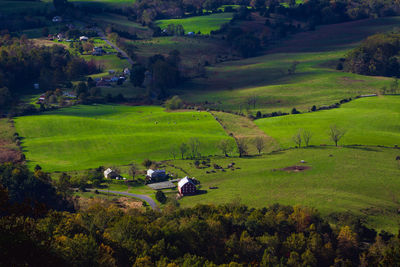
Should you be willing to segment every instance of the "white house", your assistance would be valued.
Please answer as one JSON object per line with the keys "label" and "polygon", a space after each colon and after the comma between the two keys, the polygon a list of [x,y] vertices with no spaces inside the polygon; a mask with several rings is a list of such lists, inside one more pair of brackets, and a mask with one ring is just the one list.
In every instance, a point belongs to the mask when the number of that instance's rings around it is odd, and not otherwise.
{"label": "white house", "polygon": [[130,74],[130,70],[127,68],[126,67],[123,71],[124,75],[129,76]]}
{"label": "white house", "polygon": [[59,16],[54,16],[52,20],[52,22],[58,23],[56,22],[62,22],[62,18]]}
{"label": "white house", "polygon": [[118,177],[118,175],[110,168],[109,168],[105,170],[104,173],[104,177],[107,178],[113,179],[114,178]]}
{"label": "white house", "polygon": [[79,39],[81,41],[88,41],[89,38],[85,36],[80,36]]}

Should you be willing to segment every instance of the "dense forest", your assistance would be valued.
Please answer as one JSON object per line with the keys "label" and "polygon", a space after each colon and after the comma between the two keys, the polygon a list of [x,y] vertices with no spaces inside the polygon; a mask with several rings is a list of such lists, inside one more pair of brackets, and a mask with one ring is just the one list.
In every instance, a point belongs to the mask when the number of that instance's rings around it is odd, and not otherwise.
{"label": "dense forest", "polygon": [[345,69],[351,72],[366,75],[370,75],[394,77],[400,77],[400,65],[399,61],[400,51],[400,34],[396,33],[391,33],[389,34],[376,34],[363,41],[360,46],[351,51],[347,56],[345,63]]}
{"label": "dense forest", "polygon": [[62,184],[58,183],[55,188],[50,185],[49,176],[38,168],[32,174],[24,166],[7,164],[0,167],[0,245],[0,266],[42,266],[45,261],[48,266],[213,266],[221,265],[238,266],[330,266],[395,266],[400,260],[400,237],[384,232],[378,234],[372,229],[367,228],[358,217],[335,214],[335,229],[316,211],[310,208],[275,205],[261,209],[255,209],[244,206],[238,202],[219,206],[207,205],[199,205],[193,208],[182,209],[177,207],[177,203],[172,201],[166,205],[161,213],[148,210],[144,211],[132,209],[125,212],[113,205],[104,201],[95,201],[86,208],[73,213],[63,210],[56,199],[66,201],[61,192]]}

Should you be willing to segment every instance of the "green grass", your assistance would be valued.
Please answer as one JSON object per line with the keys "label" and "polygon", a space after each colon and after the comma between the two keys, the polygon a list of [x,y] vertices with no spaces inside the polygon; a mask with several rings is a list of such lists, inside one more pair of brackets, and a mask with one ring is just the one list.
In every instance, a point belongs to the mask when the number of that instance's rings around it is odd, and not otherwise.
{"label": "green grass", "polygon": [[41,115],[19,117],[15,119],[17,132],[24,137],[23,145],[29,166],[41,165],[45,171],[63,171],[85,169],[101,166],[122,165],[135,161],[139,163],[145,159],[159,160],[172,158],[170,153],[173,148],[177,149],[180,144],[192,137],[198,138],[202,144],[200,151],[203,155],[211,155],[219,153],[216,144],[222,139],[228,139],[234,142],[232,138],[228,137],[222,128],[208,112],[166,112],[160,107],[145,106],[139,107],[104,105],[78,106],[45,113]]}
{"label": "green grass", "polygon": [[218,55],[229,56],[225,47],[225,43],[221,40],[210,38],[196,38],[175,36],[173,37],[162,37],[143,40],[138,40],[129,42],[137,47],[137,54],[139,58],[146,58],[158,54],[168,55],[169,52],[175,49],[179,51],[182,59],[181,64],[189,69],[198,64],[202,60],[206,60],[211,63],[213,63]]}
{"label": "green grass", "polygon": [[50,10],[53,6],[53,4],[49,2],[49,3],[42,2],[38,1],[8,1],[0,0],[0,13],[8,15],[25,13],[27,14],[31,14],[34,12],[41,10]]}
{"label": "green grass", "polygon": [[222,24],[229,22],[232,19],[233,13],[220,13],[216,14],[213,14],[205,16],[198,16],[181,19],[173,19],[159,20],[155,23],[162,29],[166,28],[170,24],[182,25],[186,33],[193,32],[197,33],[199,30],[203,34],[209,34],[213,30],[218,30]]}
{"label": "green grass", "polygon": [[[201,181],[201,189],[207,190],[207,193],[183,198],[180,202],[183,207],[194,206],[199,203],[218,204],[239,201],[251,207],[264,207],[276,203],[291,205],[303,205],[316,208],[324,215],[334,212],[341,212],[350,211],[357,214],[366,216],[369,224],[379,229],[384,229],[397,232],[400,218],[396,211],[399,207],[400,182],[399,178],[400,170],[395,159],[400,152],[395,149],[369,147],[351,148],[319,147],[304,149],[294,149],[252,158],[244,158],[212,159],[211,166],[215,163],[225,168],[230,163],[235,161],[237,169],[209,174],[205,173],[212,168],[198,169],[194,167],[192,161],[178,161],[172,162],[177,166],[182,167],[192,176]],[[286,172],[279,169],[295,165],[301,165],[300,160],[305,160],[311,169],[301,172]],[[210,186],[217,186],[219,189],[209,189]]]}
{"label": "green grass", "polygon": [[[391,78],[370,77],[343,72],[335,69],[339,59],[344,57],[348,51],[364,38],[378,31],[389,30],[399,24],[400,18],[395,17],[376,20],[366,20],[334,25],[322,26],[313,32],[300,33],[275,46],[271,46],[266,55],[242,60],[226,62],[207,68],[207,77],[192,79],[175,92],[187,101],[215,109],[240,111],[244,112],[249,107],[252,112],[261,111],[265,113],[281,110],[287,112],[294,107],[305,112],[314,105],[330,105],[339,101],[344,98],[353,97],[361,94],[374,93],[378,91],[384,86],[389,86]],[[294,61],[300,62],[294,75],[288,75],[288,69]],[[257,96],[257,103],[255,108],[247,105],[248,97]],[[207,100],[208,104],[204,104]]]}
{"label": "green grass", "polygon": [[328,134],[330,126],[335,124],[340,128],[347,130],[340,143],[346,145],[362,144],[363,145],[382,145],[389,146],[400,145],[400,96],[382,96],[378,97],[362,98],[342,105],[340,108],[303,114],[292,115],[256,120],[256,124],[268,135],[276,139],[283,148],[296,146],[291,137],[301,129],[306,129],[312,132],[313,136],[311,140],[311,145],[329,144],[333,144]]}

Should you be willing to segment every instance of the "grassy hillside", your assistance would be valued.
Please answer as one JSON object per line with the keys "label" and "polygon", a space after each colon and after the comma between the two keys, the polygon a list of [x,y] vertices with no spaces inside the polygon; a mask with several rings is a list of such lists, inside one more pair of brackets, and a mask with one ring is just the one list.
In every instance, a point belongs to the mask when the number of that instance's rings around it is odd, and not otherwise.
{"label": "grassy hillside", "polygon": [[7,14],[5,15],[24,13],[28,13],[45,10],[52,9],[53,5],[50,0],[48,3],[47,3],[39,1],[14,1],[0,0],[0,14]]}
{"label": "grassy hillside", "polygon": [[234,13],[217,13],[219,14],[214,14],[203,16],[198,16],[181,19],[173,19],[159,20],[155,23],[161,28],[164,29],[170,24],[182,25],[186,33],[193,32],[197,33],[199,30],[203,34],[209,34],[213,30],[219,29],[221,25],[230,21]]}
{"label": "grassy hillside", "polygon": [[358,99],[349,103],[343,104],[341,108],[304,114],[291,115],[279,117],[256,120],[256,124],[270,136],[276,139],[283,148],[296,146],[291,137],[300,129],[306,129],[314,133],[310,143],[314,145],[327,144],[332,144],[328,134],[330,126],[334,124],[347,130],[345,135],[340,142],[340,144],[351,145],[355,144],[370,145],[383,145],[387,146],[400,145],[400,96],[383,96]]}
{"label": "grassy hillside", "polygon": [[[398,164],[395,159],[400,153],[397,149],[374,148],[344,148],[323,147],[319,148],[296,149],[274,153],[260,157],[249,158],[213,159],[211,165],[215,163],[225,168],[230,162],[235,162],[236,170],[226,169],[226,172],[206,173],[212,168],[200,169],[195,168],[190,161],[175,161],[174,165],[181,167],[201,181],[201,189],[207,190],[207,193],[183,198],[180,202],[183,207],[193,206],[199,203],[210,203],[217,204],[235,201],[239,201],[252,207],[264,207],[270,204],[278,203],[293,205],[303,205],[316,208],[325,215],[334,212],[342,212],[349,211],[365,216],[370,224],[378,228],[397,232],[400,217],[396,214],[399,207],[400,184]],[[295,165],[303,165],[311,167],[307,171],[292,172],[284,171],[280,169]],[[214,185],[219,189],[208,189]],[[299,162],[305,160],[305,165]]]}
{"label": "grassy hillside", "polygon": [[47,112],[42,115],[20,117],[15,119],[17,132],[24,137],[23,145],[29,166],[41,165],[47,171],[76,170],[97,167],[101,165],[123,165],[134,161],[139,163],[146,158],[157,160],[173,158],[170,153],[172,149],[177,149],[182,142],[187,142],[190,137],[197,137],[201,143],[200,152],[204,155],[219,154],[215,144],[225,138],[235,142],[232,138],[228,137],[222,128],[208,112],[166,112],[160,107],[143,106],[139,107],[100,105],[98,106],[78,106],[51,112]]}
{"label": "grassy hillside", "polygon": [[[177,92],[187,101],[204,104],[208,107],[225,110],[244,111],[248,108],[254,112],[258,110],[263,112],[284,111],[289,111],[294,107],[301,110],[308,110],[313,105],[330,105],[345,98],[378,91],[381,87],[389,85],[390,79],[379,77],[369,77],[347,73],[335,69],[340,58],[344,57],[348,51],[364,38],[378,31],[391,30],[400,23],[400,18],[386,18],[377,20],[367,20],[319,27],[316,31],[298,34],[277,45],[272,45],[267,55],[242,60],[223,63],[207,68],[207,78],[198,78],[185,83]],[[288,70],[294,61],[299,62],[295,75],[289,75]],[[248,97],[257,97],[256,107],[247,105]]]}

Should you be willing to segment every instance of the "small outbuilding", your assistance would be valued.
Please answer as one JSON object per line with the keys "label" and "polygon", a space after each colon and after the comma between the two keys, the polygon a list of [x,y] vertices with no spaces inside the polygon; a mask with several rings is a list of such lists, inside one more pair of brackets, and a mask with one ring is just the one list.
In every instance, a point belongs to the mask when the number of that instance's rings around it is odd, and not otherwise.
{"label": "small outbuilding", "polygon": [[178,182],[178,188],[179,194],[183,196],[186,195],[191,195],[195,194],[197,190],[194,182],[191,178],[187,177],[185,177]]}
{"label": "small outbuilding", "polygon": [[104,173],[104,177],[107,178],[113,179],[119,177],[119,175],[114,171],[110,168],[109,168],[105,170]]}
{"label": "small outbuilding", "polygon": [[62,22],[62,17],[58,16],[54,16],[52,20],[52,22],[59,23],[57,22]]}
{"label": "small outbuilding", "polygon": [[165,170],[155,170],[149,169],[147,172],[146,178],[150,181],[159,181],[165,179],[167,175]]}
{"label": "small outbuilding", "polygon": [[88,41],[89,38],[86,36],[80,36],[79,39],[81,41]]}

